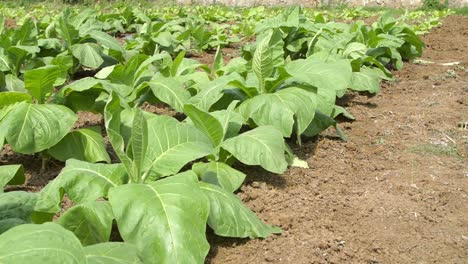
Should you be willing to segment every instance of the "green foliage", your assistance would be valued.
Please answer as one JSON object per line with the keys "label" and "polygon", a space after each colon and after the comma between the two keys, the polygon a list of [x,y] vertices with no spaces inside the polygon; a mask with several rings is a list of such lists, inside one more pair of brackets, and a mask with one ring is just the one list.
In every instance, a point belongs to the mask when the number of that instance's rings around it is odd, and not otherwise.
{"label": "green foliage", "polygon": [[[289,165],[300,163],[284,139],[293,138],[300,144],[302,137],[314,137],[332,125],[340,138],[346,139],[335,119],[338,115],[355,119],[346,109],[336,104],[336,99],[350,90],[373,93],[379,92],[381,81],[393,79],[390,69],[401,69],[404,61],[420,56],[424,45],[418,36],[437,26],[450,11],[410,12],[396,19],[395,12],[383,13],[372,26],[362,22],[336,23],[333,18],[352,20],[370,16],[371,11],[361,8],[344,8],[339,12],[323,12],[295,7],[285,9],[265,8],[233,9],[217,6],[201,7],[133,8],[127,4],[115,3],[109,8],[93,3],[94,9],[79,6],[50,12],[45,6],[31,10],[0,6],[0,100],[0,145],[9,144],[15,152],[45,156],[66,162],[63,170],[38,193],[11,191],[9,185],[24,184],[24,168],[20,165],[0,166],[0,262],[69,263],[203,263],[210,248],[205,235],[207,225],[219,236],[261,238],[281,233],[281,229],[264,223],[233,193],[242,186],[247,175],[237,169],[236,164],[259,167],[276,174],[284,173]],[[76,127],[77,111],[100,113],[103,118],[103,126]],[[227,62],[224,48],[241,41],[247,42],[241,49],[241,56]],[[196,54],[216,49],[214,64],[206,65],[193,58]],[[163,107],[174,116],[145,111],[147,103]],[[61,211],[66,196],[73,204],[52,223],[52,216]],[[124,242],[110,242],[112,229]],[[17,17],[17,27],[6,26],[5,21]]]}

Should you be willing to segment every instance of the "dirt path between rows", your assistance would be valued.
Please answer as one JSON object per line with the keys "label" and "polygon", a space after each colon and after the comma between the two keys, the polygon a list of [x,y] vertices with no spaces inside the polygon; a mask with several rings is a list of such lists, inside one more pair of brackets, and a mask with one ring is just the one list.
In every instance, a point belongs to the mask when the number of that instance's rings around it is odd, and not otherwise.
{"label": "dirt path between rows", "polygon": [[[248,170],[250,177],[238,195],[263,219],[269,223],[281,226],[284,231],[281,235],[262,240],[250,240],[228,239],[211,236],[212,248],[207,263],[450,263],[467,263],[468,259],[468,150],[468,131],[461,122],[468,122],[468,17],[452,16],[444,20],[444,25],[424,37],[427,47],[422,59],[435,64],[406,64],[404,69],[396,74],[397,81],[385,84],[380,94],[371,98],[351,94],[347,103],[348,108],[358,119],[354,122],[341,124],[349,138],[347,142],[339,141],[331,130],[317,140],[306,142],[297,152],[309,163],[310,169],[291,168],[284,176],[268,174],[260,170]],[[460,62],[460,65],[442,66],[437,63]]]}

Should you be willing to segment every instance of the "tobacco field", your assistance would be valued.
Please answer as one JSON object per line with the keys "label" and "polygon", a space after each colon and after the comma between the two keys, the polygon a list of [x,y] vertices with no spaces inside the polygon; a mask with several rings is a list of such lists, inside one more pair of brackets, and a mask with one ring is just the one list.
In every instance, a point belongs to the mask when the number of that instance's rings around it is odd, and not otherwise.
{"label": "tobacco field", "polygon": [[[429,167],[434,181],[438,170],[429,166],[449,164],[454,176],[443,186],[453,186],[457,191],[441,191],[455,195],[456,206],[450,210],[457,230],[467,230],[466,184],[467,105],[466,46],[453,46],[460,55],[449,57],[423,57],[438,45],[429,37],[455,16],[462,30],[453,30],[452,36],[468,36],[467,20],[449,10],[433,11],[371,11],[361,8],[319,10],[297,7],[274,7],[231,8],[220,6],[194,6],[148,7],[103,3],[90,6],[65,6],[50,11],[50,6],[12,7],[0,4],[0,143],[3,149],[0,156],[0,263],[309,263],[416,263],[409,248],[395,253],[397,245],[373,246],[374,242],[352,245],[353,239],[365,240],[373,234],[363,233],[352,239],[349,231],[336,231],[337,226],[351,226],[365,218],[308,226],[309,221],[319,223],[344,208],[335,208],[336,203],[354,207],[369,203],[368,214],[379,211],[386,196],[382,194],[354,205],[340,199],[346,190],[359,192],[360,196],[380,189],[375,184],[401,168],[411,182],[403,185],[411,190],[423,190],[417,174]],[[418,125],[406,123],[413,116],[406,112],[415,102],[438,107],[445,91],[454,97],[453,108],[410,112],[430,119],[435,128],[450,119],[452,132],[442,131],[443,149],[439,143],[417,144],[394,150],[407,137],[420,138]],[[445,242],[452,251],[430,246],[415,254],[424,260],[442,263],[460,263],[467,257],[468,233],[459,233],[455,244]],[[407,83],[402,90],[397,86],[412,78],[429,82],[421,92]],[[411,155],[376,164],[373,159],[393,156],[387,152]],[[434,216],[418,213],[419,203],[407,214],[421,218]],[[320,202],[330,189],[339,191],[330,193],[331,204]],[[396,123],[402,134],[387,131]],[[439,257],[425,254],[431,249],[444,255]],[[395,201],[387,200],[389,205],[407,197],[399,193]],[[405,72],[422,66],[421,74]],[[379,225],[369,221],[362,229],[367,229]],[[293,186],[308,186],[312,189],[287,189]],[[425,191],[413,197],[435,194]],[[348,215],[356,215],[359,210],[355,208]],[[429,101],[420,97],[433,94]],[[355,247],[346,254],[344,247]],[[386,187],[401,183],[387,182]]]}

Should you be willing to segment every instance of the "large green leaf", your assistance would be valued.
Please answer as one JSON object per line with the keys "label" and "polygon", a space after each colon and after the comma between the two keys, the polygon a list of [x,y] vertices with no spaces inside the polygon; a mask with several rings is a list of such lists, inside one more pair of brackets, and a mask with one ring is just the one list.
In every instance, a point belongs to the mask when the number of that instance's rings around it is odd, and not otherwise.
{"label": "large green leaf", "polygon": [[214,147],[217,147],[223,140],[224,136],[224,132],[223,127],[219,121],[214,117],[208,113],[203,111],[192,105],[185,105],[184,109],[184,113],[188,116],[193,123],[196,128],[197,128],[209,137]]}
{"label": "large green leaf", "polygon": [[199,182],[202,192],[210,199],[210,211],[208,221],[209,226],[214,230],[217,235],[228,237],[236,237],[243,238],[247,237],[254,238],[260,237],[264,238],[276,233],[281,233],[281,229],[277,227],[271,226],[264,223],[249,209],[245,206],[239,198],[230,192],[210,183]]}
{"label": "large green leaf", "polygon": [[367,91],[371,93],[376,93],[380,91],[380,84],[382,77],[384,74],[379,68],[362,67],[359,72],[352,72],[352,78],[350,84],[350,89],[357,91]]}
{"label": "large green leaf", "polygon": [[237,136],[241,128],[245,121],[241,114],[234,110],[238,102],[233,102],[227,109],[211,112],[209,114],[216,118],[221,124],[224,132],[224,140],[232,137]]}
{"label": "large green leaf", "polygon": [[110,237],[112,226],[113,217],[112,210],[109,203],[105,201],[93,201],[76,205],[69,209],[58,219],[57,223],[61,225],[68,230],[72,231],[84,246],[107,242]]}
{"label": "large green leaf", "polygon": [[0,166],[0,193],[3,193],[3,187],[8,184],[9,185],[16,185],[23,184],[25,180],[24,171],[24,169],[22,165],[2,165],[4,166]]}
{"label": "large green leaf", "polygon": [[20,191],[14,191],[0,194],[0,234],[6,231],[14,226],[18,224],[28,223],[32,222],[31,217],[34,211],[34,207],[38,197],[36,193],[31,193]]}
{"label": "large green leaf", "polygon": [[103,46],[109,49],[111,49],[122,52],[124,50],[122,46],[118,41],[117,39],[104,32],[95,30],[89,33],[91,37],[95,39],[99,43]]}
{"label": "large green leaf", "polygon": [[121,129],[121,110],[120,99],[118,95],[113,91],[105,107],[104,115],[105,117],[105,123],[107,134],[114,150],[117,155],[125,167],[129,175],[130,179],[135,179],[140,175],[133,175],[134,171],[133,166],[133,162],[128,156],[125,151],[125,142],[121,134],[120,127]]}
{"label": "large green leaf", "polygon": [[191,125],[178,122],[176,119],[166,116],[160,116],[152,115],[148,120],[148,145],[144,178],[153,178],[175,174],[187,163],[210,154],[213,152],[213,147],[209,139],[201,132]]}
{"label": "large green leaf", "polygon": [[58,143],[69,131],[75,123],[77,116],[69,109],[63,106],[57,105],[37,105],[26,102],[21,102],[10,112],[2,123],[6,122],[7,131],[5,135],[6,140],[12,147],[15,152],[26,154],[32,154],[49,148]]}
{"label": "large green leaf", "polygon": [[140,249],[146,262],[151,263],[203,263],[209,248],[205,235],[206,223],[208,216],[209,204],[198,186],[196,175],[192,172],[185,172],[159,181],[146,184],[126,184],[110,190],[109,198],[118,226],[121,235],[124,241],[134,244]]}
{"label": "large green leaf", "polygon": [[106,197],[110,188],[118,186],[127,183],[128,179],[127,174],[122,164],[94,164],[71,159],[66,162],[65,167],[58,176],[43,189],[41,190],[39,199],[35,210],[43,212],[55,213],[59,211],[63,193],[67,194],[70,200],[76,203],[90,202],[102,197]]}
{"label": "large green leaf", "polygon": [[81,245],[79,241],[73,234],[73,233],[54,223],[47,223],[42,225],[26,224],[15,227],[0,235],[0,263],[22,263],[53,264],[82,264],[87,262]]}
{"label": "large green leaf", "polygon": [[33,45],[37,42],[36,38],[38,34],[37,26],[31,17],[28,17],[23,23],[23,24],[19,29],[15,30],[13,35],[12,38],[16,45]]}
{"label": "large green leaf", "polygon": [[69,47],[76,43],[76,42],[79,37],[78,30],[75,29],[72,25],[67,22],[69,22],[66,16],[66,14],[62,14],[64,15],[59,16],[56,21],[56,25],[55,29],[59,34],[66,42],[66,46]]}
{"label": "large green leaf", "polygon": [[233,192],[239,188],[242,184],[246,176],[245,174],[235,169],[224,163],[212,161],[208,163],[196,163],[192,166],[192,170],[197,174],[202,181],[220,186],[224,189],[229,192]]}
{"label": "large green leaf", "polygon": [[273,65],[272,54],[270,48],[270,40],[272,36],[273,32],[272,30],[262,41],[258,43],[252,61],[252,69],[256,76],[259,82],[260,86],[260,92],[264,92],[265,82],[268,77],[273,73]]}
{"label": "large green leaf", "polygon": [[237,159],[243,163],[249,165],[259,165],[265,169],[272,172],[282,174],[286,169],[288,164],[285,158],[285,147],[283,138],[281,132],[272,126],[261,126],[232,138],[225,141],[220,146],[228,151]]}
{"label": "large green leaf", "polygon": [[31,102],[32,100],[31,96],[29,94],[21,92],[0,92],[0,109],[4,107],[15,103],[24,101]]}
{"label": "large green leaf", "polygon": [[142,264],[143,262],[139,255],[138,249],[133,245],[128,243],[116,242],[108,242],[85,247],[84,250],[87,260],[87,264]]}
{"label": "large green leaf", "polygon": [[233,75],[228,76],[222,76],[213,80],[209,82],[203,83],[200,86],[200,90],[195,96],[191,97],[189,101],[198,108],[204,111],[209,111],[211,107],[223,97],[223,90],[228,88],[228,83],[238,78]]}
{"label": "large green leaf", "polygon": [[36,99],[39,103],[43,103],[48,96],[50,96],[55,82],[60,75],[60,67],[53,65],[48,65],[42,67],[31,70],[26,71],[24,74],[25,89],[29,91]]}
{"label": "large green leaf", "polygon": [[306,59],[301,59],[293,61],[286,65],[286,69],[289,74],[293,76],[296,81],[308,84],[317,87],[320,91],[321,89],[330,90],[343,90],[348,87],[351,79],[352,71],[350,64],[348,60],[338,60],[331,62],[324,62],[314,57],[310,57]]}
{"label": "large green leaf", "polygon": [[130,141],[129,143],[131,152],[127,151],[127,155],[131,156],[134,173],[132,173],[140,178],[144,166],[148,144],[148,131],[147,122],[143,114],[142,110],[136,108],[133,112],[133,119],[131,133]]}
{"label": "large green leaf", "polygon": [[158,77],[149,82],[149,85],[155,97],[167,104],[171,106],[171,107],[179,112],[183,112],[184,105],[187,103],[191,96],[188,90],[184,89],[182,84],[172,77]]}
{"label": "large green leaf", "polygon": [[76,159],[93,163],[101,161],[110,162],[110,158],[107,152],[103,137],[101,136],[101,127],[87,127],[89,128],[84,128],[71,132],[64,137],[59,143],[48,149],[48,153],[53,157],[59,160],[64,161],[71,159]]}
{"label": "large green leaf", "polygon": [[103,64],[104,60],[102,57],[103,53],[102,52],[102,48],[96,44],[94,43],[85,43],[83,44],[76,44],[72,46],[71,47],[72,55],[79,60],[79,62],[83,65],[87,67],[94,68],[98,68]]}

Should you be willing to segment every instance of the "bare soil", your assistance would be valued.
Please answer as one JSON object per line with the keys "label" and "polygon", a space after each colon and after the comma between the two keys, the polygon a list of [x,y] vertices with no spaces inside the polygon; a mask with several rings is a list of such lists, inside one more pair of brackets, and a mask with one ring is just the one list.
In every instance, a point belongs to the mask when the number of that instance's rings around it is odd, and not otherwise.
{"label": "bare soil", "polygon": [[[468,130],[461,125],[468,120],[468,17],[452,16],[445,19],[444,24],[423,38],[427,46],[422,59],[435,64],[419,64],[407,63],[402,71],[395,73],[397,81],[385,84],[380,94],[371,98],[354,94],[347,95],[347,107],[357,120],[351,123],[341,123],[348,137],[348,142],[340,141],[331,130],[316,140],[307,142],[296,152],[309,163],[310,169],[292,168],[283,175],[268,174],[260,170],[246,169],[249,178],[238,194],[247,205],[269,224],[274,224],[283,228],[283,233],[263,240],[231,239],[210,236],[212,248],[207,263],[439,263],[468,263],[468,162]],[[438,63],[460,62],[459,66],[443,66]]]}

